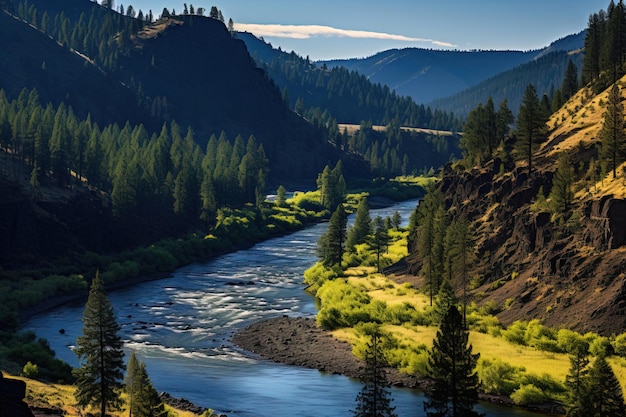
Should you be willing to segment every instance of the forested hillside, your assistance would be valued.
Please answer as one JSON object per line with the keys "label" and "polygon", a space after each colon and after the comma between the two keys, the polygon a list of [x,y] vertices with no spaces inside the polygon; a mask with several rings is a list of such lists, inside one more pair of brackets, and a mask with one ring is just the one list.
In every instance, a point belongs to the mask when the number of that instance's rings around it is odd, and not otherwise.
{"label": "forested hillside", "polygon": [[538,58],[501,73],[449,97],[433,100],[429,105],[452,112],[462,118],[466,118],[470,111],[480,103],[485,103],[490,96],[497,104],[506,98],[512,111],[516,115],[522,100],[524,90],[528,84],[533,84],[540,96],[546,95],[551,101],[555,92],[561,85],[570,60],[576,65],[579,78],[582,72],[583,53],[579,51],[569,52],[561,50],[543,54]]}
{"label": "forested hillside", "polygon": [[[315,127],[291,111],[283,102],[279,90],[251,60],[243,43],[231,37],[223,22],[213,18],[191,14],[165,17],[156,22],[150,12],[141,19],[132,16],[135,12],[122,14],[87,0],[73,0],[70,7],[59,1],[15,1],[6,1],[7,8],[24,20],[12,25],[10,35],[2,38],[11,54],[11,70],[0,74],[0,85],[11,99],[16,98],[22,87],[42,89],[42,99],[57,105],[63,100],[82,118],[93,111],[92,119],[98,123],[143,124],[148,130],[158,130],[162,124],[176,121],[185,131],[189,126],[194,130],[196,141],[204,148],[212,134],[219,135],[223,130],[231,140],[240,134],[244,137],[255,135],[269,156],[272,176],[304,180],[310,179],[327,163],[343,158],[347,172],[356,174],[367,172],[363,163],[338,151],[327,143],[327,131]],[[79,94],[77,87],[87,91],[111,90],[109,94],[104,93],[101,106],[86,95]],[[85,78],[71,85],[76,73],[85,72],[87,68],[100,76],[101,82],[94,76],[89,88],[84,84],[90,80]],[[75,59],[44,58],[52,53],[74,55]],[[300,151],[304,146],[309,150],[305,159]],[[66,84],[68,95],[58,92]]]}
{"label": "forested hillside", "polygon": [[402,95],[388,85],[378,83],[359,73],[341,66],[330,67],[312,62],[299,56],[295,52],[287,53],[273,47],[249,33],[238,33],[237,36],[245,42],[250,53],[257,62],[281,88],[284,100],[299,113],[313,120],[327,121],[330,117],[339,123],[356,124],[363,122],[370,122],[375,125],[386,125],[392,122],[404,126],[456,131],[460,129],[460,123],[452,113],[444,112],[417,103],[411,97]]}
{"label": "forested hillside", "polygon": [[329,61],[319,63],[330,68],[343,67],[361,74],[373,82],[388,86],[399,94],[411,97],[418,103],[428,103],[434,99],[447,96],[472,86],[490,77],[532,60],[539,51],[454,51],[407,48],[384,51],[367,58]]}
{"label": "forested hillside", "polygon": [[[626,142],[624,134],[624,96],[626,44],[617,41],[626,26],[626,9],[623,4],[611,2],[609,8],[591,16],[585,40],[585,57],[581,65],[584,84],[578,91],[575,75],[573,84],[564,82],[556,91],[566,102],[554,110],[532,83],[526,86],[516,119],[515,129],[499,139],[492,133],[498,132],[499,117],[491,99],[471,110],[461,143],[464,159],[446,169],[438,186],[430,192],[416,213],[408,265],[410,270],[422,276],[426,285],[436,292],[446,276],[458,294],[468,291],[476,302],[495,312],[504,324],[535,319],[556,328],[564,326],[583,332],[593,331],[608,336],[626,331],[626,311],[623,304],[626,233],[624,166],[626,159]],[[448,243],[457,226],[466,222],[471,226],[463,250],[465,263],[462,271],[450,261],[456,257]],[[550,344],[552,336],[545,334],[545,343]]]}

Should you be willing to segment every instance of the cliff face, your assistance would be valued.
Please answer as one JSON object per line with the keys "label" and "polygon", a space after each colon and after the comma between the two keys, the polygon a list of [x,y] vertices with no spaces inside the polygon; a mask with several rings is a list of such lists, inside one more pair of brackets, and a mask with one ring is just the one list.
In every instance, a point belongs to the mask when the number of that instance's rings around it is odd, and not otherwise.
{"label": "cliff face", "polygon": [[[476,230],[478,263],[475,274],[481,277],[483,284],[474,290],[475,299],[481,304],[492,300],[498,307],[500,320],[506,324],[519,319],[526,320],[537,318],[549,326],[567,327],[582,331],[594,331],[606,334],[626,331],[626,256],[626,200],[609,196],[590,197],[574,209],[573,218],[579,219],[562,225],[552,219],[549,212],[532,212],[531,206],[541,187],[549,194],[554,172],[544,168],[528,176],[526,168],[518,168],[505,175],[498,175],[501,161],[495,160],[485,168],[460,173],[448,172],[442,179],[441,188],[446,198],[446,206],[452,211],[466,214]],[[413,256],[413,263],[420,261]]]}

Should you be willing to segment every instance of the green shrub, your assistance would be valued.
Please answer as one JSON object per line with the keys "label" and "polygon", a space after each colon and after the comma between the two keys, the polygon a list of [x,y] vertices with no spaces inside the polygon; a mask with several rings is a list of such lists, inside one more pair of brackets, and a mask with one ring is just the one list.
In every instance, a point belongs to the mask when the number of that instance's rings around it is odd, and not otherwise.
{"label": "green shrub", "polygon": [[615,354],[622,357],[626,357],[626,333],[619,334],[621,335],[616,336],[612,343],[613,349]]}
{"label": "green shrub", "polygon": [[510,342],[521,345],[526,345],[526,339],[525,339],[527,323],[522,321],[514,321],[509,327],[501,331],[503,337]]}
{"label": "green shrub", "polygon": [[523,385],[518,389],[514,392],[510,396],[516,405],[521,405],[521,406],[533,404],[540,404],[546,400],[546,396],[542,390],[531,384]]}
{"label": "green shrub", "polygon": [[22,373],[25,377],[33,379],[37,377],[39,374],[38,366],[30,361],[29,361],[24,365]]}
{"label": "green shrub", "polygon": [[557,334],[557,338],[558,346],[563,352],[570,354],[576,354],[580,352],[587,354],[589,350],[589,341],[585,340],[583,336],[578,333],[568,329],[560,329]]}
{"label": "green shrub", "polygon": [[520,387],[520,381],[522,374],[526,372],[524,367],[517,367],[505,362],[500,359],[480,359],[477,366],[477,372],[483,388],[488,393],[498,395],[503,395],[510,396],[514,391]]}

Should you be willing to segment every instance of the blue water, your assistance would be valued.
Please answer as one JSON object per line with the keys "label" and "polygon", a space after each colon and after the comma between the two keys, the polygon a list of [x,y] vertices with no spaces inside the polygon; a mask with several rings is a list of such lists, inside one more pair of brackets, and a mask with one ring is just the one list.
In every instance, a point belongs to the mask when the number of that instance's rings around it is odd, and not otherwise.
{"label": "blue water", "polygon": [[[122,327],[121,333],[127,352],[133,351],[145,364],[156,389],[232,416],[303,417],[326,417],[349,416],[361,384],[348,378],[262,360],[232,345],[230,337],[234,331],[260,319],[283,315],[300,316],[315,316],[316,310],[313,298],[303,291],[303,272],[315,263],[315,244],[326,228],[326,224],[319,224],[290,235],[266,241],[251,248],[179,269],[169,278],[140,284],[130,288],[111,292],[109,296]],[[71,349],[82,330],[81,320],[83,308],[82,304],[62,307],[32,319],[24,326],[47,340],[60,358],[75,366],[78,362]],[[398,416],[423,416],[423,396],[418,391],[393,388],[392,393]],[[479,411],[490,417],[518,416],[523,417],[540,416],[523,410],[480,404]],[[405,225],[417,202],[408,201],[389,208],[370,211],[372,216],[391,216],[397,209]]]}

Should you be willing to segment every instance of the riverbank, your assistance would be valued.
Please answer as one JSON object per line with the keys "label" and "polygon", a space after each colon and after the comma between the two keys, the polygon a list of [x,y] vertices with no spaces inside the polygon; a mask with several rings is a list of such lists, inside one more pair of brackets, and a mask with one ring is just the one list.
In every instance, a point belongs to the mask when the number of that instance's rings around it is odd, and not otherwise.
{"label": "riverbank", "polygon": [[[257,354],[262,358],[285,364],[299,366],[358,379],[362,376],[365,366],[364,362],[353,355],[351,346],[346,342],[337,340],[328,332],[317,326],[314,318],[281,316],[256,322],[235,333],[231,339],[234,344],[247,351]],[[423,388],[426,380],[413,376],[405,375],[394,369],[388,369],[387,378],[391,385],[402,387],[417,388]]]}
{"label": "riverbank", "polygon": [[[314,318],[306,317],[294,317],[282,316],[256,322],[237,332],[232,337],[232,341],[235,345],[264,359],[285,364],[299,366],[357,379],[361,377],[365,364],[353,354],[350,344],[336,339],[328,332],[317,326]],[[404,374],[395,369],[387,369],[387,381],[393,386],[424,390],[429,384],[428,379]],[[543,413],[550,416],[563,415],[564,410],[561,404],[550,402],[526,407],[530,411]],[[495,404],[514,408],[514,403],[509,397],[481,394],[479,400]]]}

